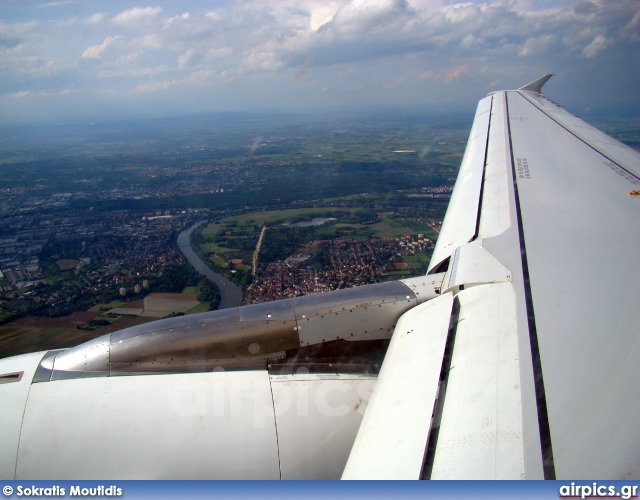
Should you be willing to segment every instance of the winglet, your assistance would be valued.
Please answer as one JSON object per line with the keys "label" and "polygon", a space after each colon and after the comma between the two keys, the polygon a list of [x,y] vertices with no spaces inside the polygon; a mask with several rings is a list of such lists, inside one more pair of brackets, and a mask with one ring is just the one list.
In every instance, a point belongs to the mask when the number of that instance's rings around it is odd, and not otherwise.
{"label": "winglet", "polygon": [[542,88],[546,83],[553,75],[552,74],[548,74],[518,89],[519,90],[533,91],[539,94],[541,93]]}

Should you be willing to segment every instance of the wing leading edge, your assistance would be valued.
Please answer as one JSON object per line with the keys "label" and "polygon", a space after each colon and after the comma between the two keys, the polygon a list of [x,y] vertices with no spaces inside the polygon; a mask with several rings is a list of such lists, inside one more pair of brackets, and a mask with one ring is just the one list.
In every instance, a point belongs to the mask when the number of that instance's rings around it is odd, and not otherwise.
{"label": "wing leading edge", "polygon": [[[412,446],[421,450],[394,460],[394,467],[383,466],[404,444],[385,438],[376,400],[393,404],[393,395],[405,397],[417,385],[434,386],[418,369],[384,394],[388,375],[399,369],[400,361],[391,355],[386,358],[343,478],[619,478],[640,476],[640,433],[636,424],[640,415],[640,403],[635,396],[639,373],[640,342],[633,326],[639,324],[640,272],[635,264],[640,238],[635,228],[640,217],[640,199],[628,194],[640,187],[640,154],[600,132],[543,97],[541,91],[550,74],[517,90],[494,92],[479,103],[469,141],[429,272],[446,271],[441,294],[451,295],[453,304],[444,357],[439,364],[438,395],[422,406],[431,408],[420,415],[430,430]],[[412,328],[420,332],[428,316],[410,316],[408,312],[391,340]],[[376,443],[376,447],[360,448],[362,442]],[[423,363],[433,362],[431,354],[424,354]]]}

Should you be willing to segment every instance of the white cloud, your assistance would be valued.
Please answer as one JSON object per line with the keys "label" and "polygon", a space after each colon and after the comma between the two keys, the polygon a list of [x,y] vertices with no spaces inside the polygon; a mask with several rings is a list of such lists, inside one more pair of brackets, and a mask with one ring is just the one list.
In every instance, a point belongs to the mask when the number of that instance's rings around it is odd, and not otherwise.
{"label": "white cloud", "polygon": [[584,48],[582,52],[584,56],[590,58],[594,57],[601,51],[609,46],[610,42],[605,37],[601,35],[597,35],[591,42],[591,43]]}
{"label": "white cloud", "polygon": [[85,18],[83,22],[88,25],[96,25],[100,24],[104,21],[105,17],[105,13],[99,12]]}
{"label": "white cloud", "polygon": [[635,41],[640,41],[640,5],[637,11],[621,32],[623,36],[625,36]]}
{"label": "white cloud", "polygon": [[470,33],[464,37],[461,42],[461,46],[466,49],[470,49],[476,47],[481,43],[482,43],[482,39],[479,38],[472,33]]}
{"label": "white cloud", "polygon": [[55,7],[68,4],[77,3],[77,1],[75,0],[58,0],[60,1],[55,1],[39,4],[39,7]]}
{"label": "white cloud", "polygon": [[144,49],[150,49],[157,50],[162,49],[164,45],[164,41],[162,37],[155,33],[151,33],[143,36],[137,40],[139,46]]}
{"label": "white cloud", "polygon": [[81,57],[86,58],[93,58],[100,59],[110,46],[117,44],[124,41],[123,37],[117,36],[113,37],[107,37],[101,44],[88,47],[83,53]]}
{"label": "white cloud", "polygon": [[163,27],[166,29],[176,22],[188,20],[190,16],[189,12],[188,12],[183,13],[183,14],[172,17],[166,20]]}
{"label": "white cloud", "polygon": [[59,13],[70,9],[39,9],[34,21],[9,22],[5,16],[0,24],[0,96],[29,89],[35,93],[78,81],[101,93],[106,77],[115,94],[174,92],[175,96],[215,85],[219,92],[228,89],[230,98],[220,94],[219,100],[251,99],[252,86],[275,89],[283,101],[291,96],[324,94],[338,103],[348,92],[351,100],[379,102],[402,95],[417,101],[432,100],[439,103],[446,94],[460,99],[464,90],[481,84],[503,87],[523,75],[533,78],[540,72],[562,68],[566,74],[626,73],[617,81],[640,82],[640,75],[633,74],[631,69],[640,65],[640,6],[637,0],[477,0],[462,2],[445,0],[280,0],[271,3],[258,0],[230,0],[214,4],[213,11],[198,2],[180,3],[158,0],[150,5],[121,10],[116,3],[100,3],[101,12],[62,18]]}
{"label": "white cloud", "polygon": [[550,45],[556,41],[555,36],[548,34],[537,37],[533,37],[527,38],[518,54],[519,57],[530,56],[536,54],[543,53]]}
{"label": "white cloud", "polygon": [[193,48],[189,48],[186,52],[179,57],[177,62],[179,67],[182,68],[186,65],[195,53],[195,51]]}
{"label": "white cloud", "polygon": [[139,27],[139,23],[156,18],[162,13],[162,7],[150,7],[140,8],[136,7],[122,12],[115,16],[112,20],[114,24],[129,27]]}
{"label": "white cloud", "polygon": [[142,93],[155,92],[166,90],[170,87],[174,86],[177,83],[174,81],[164,81],[162,82],[152,82],[141,84],[135,87],[134,91],[138,93]]}
{"label": "white cloud", "polygon": [[457,67],[452,68],[445,73],[444,81],[450,82],[458,79],[464,76],[468,76],[468,68],[465,64]]}
{"label": "white cloud", "polygon": [[410,9],[406,0],[352,0],[352,1],[340,7],[336,13],[330,21],[324,24],[323,29],[329,29],[343,35],[351,36],[367,33],[373,30],[383,29],[391,24],[395,24],[399,18],[404,18],[411,14]]}

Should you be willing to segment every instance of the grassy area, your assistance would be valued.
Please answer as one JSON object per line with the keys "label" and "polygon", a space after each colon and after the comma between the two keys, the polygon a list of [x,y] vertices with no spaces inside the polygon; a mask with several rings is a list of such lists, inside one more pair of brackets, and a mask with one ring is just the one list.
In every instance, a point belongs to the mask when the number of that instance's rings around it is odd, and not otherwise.
{"label": "grassy area", "polygon": [[215,254],[216,253],[229,253],[234,251],[234,249],[230,248],[221,247],[210,241],[201,245],[202,252]]}
{"label": "grassy area", "polygon": [[[302,219],[309,220],[316,216],[322,216],[329,213],[347,215],[363,211],[359,208],[346,208],[324,207],[252,212],[212,222],[202,227],[200,234],[204,240],[200,242],[199,255],[205,260],[220,268],[228,268],[228,259],[239,258],[248,263],[251,259],[252,254],[263,226],[270,225],[284,224]],[[347,234],[337,234],[341,236],[358,237],[364,239],[369,238],[370,229],[366,233],[360,234],[353,231]],[[329,238],[336,235],[336,228],[329,224],[324,230]],[[362,225],[354,225],[361,229]]]}
{"label": "grassy area", "polygon": [[330,208],[308,208],[284,210],[255,212],[226,219],[222,222],[231,221],[235,221],[240,225],[257,225],[261,226],[265,224],[271,224],[280,221],[284,222],[288,219],[292,219],[299,216],[306,215],[321,215],[330,212],[349,212],[358,211],[361,209],[349,209],[332,207]]}
{"label": "grassy area", "polygon": [[182,293],[185,294],[195,294],[196,292],[196,287],[194,286],[192,287],[187,287],[183,289]]}
{"label": "grassy area", "polygon": [[97,304],[89,309],[88,311],[91,312],[99,312],[103,311],[103,308],[108,310],[109,309],[120,307],[127,303],[124,301],[113,301],[109,303]]}
{"label": "grassy area", "polygon": [[[203,227],[202,234],[207,242],[201,244],[201,253],[207,256],[210,261],[218,266],[227,267],[226,258],[238,257],[239,248],[235,248],[240,240],[249,237],[257,238],[260,230],[266,224],[286,223],[304,216],[320,216],[330,213],[341,213],[346,216],[368,210],[363,208],[348,208],[322,207],[285,210],[254,212],[233,217],[210,223]],[[346,217],[334,222],[316,227],[317,234],[321,237],[331,238],[338,237],[347,237],[364,240],[374,237],[383,238],[422,234],[431,239],[437,239],[437,234],[421,220],[396,214],[386,216],[376,224],[367,225],[359,223],[350,223]],[[229,247],[222,247],[214,242],[222,230]]]}
{"label": "grassy area", "polygon": [[221,267],[227,267],[227,261],[223,258],[216,254],[210,254],[207,256],[210,261],[217,265]]}
{"label": "grassy area", "polygon": [[6,312],[0,312],[0,322],[5,320],[11,317],[12,315],[12,313]]}
{"label": "grassy area", "polygon": [[120,319],[122,316],[117,315],[107,316],[100,315],[95,318],[97,320],[105,320],[109,322],[110,323],[112,323]]}
{"label": "grassy area", "polygon": [[403,262],[429,262],[431,257],[432,256],[425,254],[427,253],[419,252],[418,253],[411,255],[407,255],[402,257]]}
{"label": "grassy area", "polygon": [[[233,280],[234,276],[229,272],[229,259],[242,259],[244,265],[237,267],[238,271],[249,271],[249,265],[261,230],[265,225],[274,226],[265,233],[269,243],[270,231],[285,234],[289,229],[278,228],[279,225],[293,224],[317,217],[332,217],[332,220],[306,230],[312,233],[300,235],[302,245],[312,239],[324,239],[347,238],[358,240],[368,240],[372,238],[393,238],[403,236],[416,236],[420,234],[435,241],[438,235],[427,224],[431,213],[426,210],[396,211],[390,210],[382,214],[371,208],[317,207],[311,208],[251,212],[211,222],[203,226],[200,234],[196,233],[194,238],[198,239],[200,257]],[[405,262],[411,263],[411,269],[397,269],[389,273],[389,277],[400,277],[414,275],[422,269],[430,259],[430,255],[424,253],[407,257]],[[287,248],[286,252],[290,254],[301,251],[303,247]],[[285,242],[281,242],[273,251],[282,253]],[[308,249],[304,249],[304,253],[315,253]],[[293,238],[295,234],[295,228],[291,228]]]}
{"label": "grassy area", "polygon": [[203,302],[193,307],[185,312],[185,315],[195,314],[210,311],[211,304],[208,302]]}
{"label": "grassy area", "polygon": [[385,220],[371,226],[370,226],[375,232],[375,236],[382,238],[396,237],[400,236],[404,236],[410,234],[417,234],[408,228],[391,221],[387,217]]}
{"label": "grassy area", "polygon": [[403,270],[390,271],[384,274],[387,276],[403,276],[412,274],[411,271],[412,270],[406,269],[404,270]]}
{"label": "grassy area", "polygon": [[63,271],[69,270],[74,268],[80,263],[76,260],[68,259],[63,259],[56,262],[56,263],[59,269]]}

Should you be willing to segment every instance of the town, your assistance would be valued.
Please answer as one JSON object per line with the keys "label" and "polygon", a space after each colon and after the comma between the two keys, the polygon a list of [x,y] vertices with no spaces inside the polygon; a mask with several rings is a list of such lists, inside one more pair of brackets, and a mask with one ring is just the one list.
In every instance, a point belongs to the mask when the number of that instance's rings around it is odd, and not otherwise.
{"label": "town", "polygon": [[54,214],[25,215],[3,223],[14,231],[14,236],[0,238],[0,284],[2,291],[2,319],[29,314],[58,316],[85,309],[99,302],[108,302],[117,297],[134,296],[150,289],[149,283],[159,280],[169,267],[184,265],[184,260],[174,243],[178,232],[207,212],[200,210],[137,212],[126,210],[117,210],[83,215],[61,212]]}
{"label": "town", "polygon": [[325,292],[347,287],[365,285],[391,278],[396,279],[424,273],[426,260],[405,262],[402,258],[421,254],[426,257],[425,252],[432,251],[435,244],[421,233],[416,236],[407,236],[392,238],[376,238],[366,241],[361,241],[345,238],[312,241],[307,245],[309,248],[326,252],[328,257],[328,266],[305,265],[312,256],[308,254],[295,254],[282,261],[270,262],[262,267],[249,288],[246,301],[251,304],[284,298]]}

